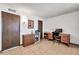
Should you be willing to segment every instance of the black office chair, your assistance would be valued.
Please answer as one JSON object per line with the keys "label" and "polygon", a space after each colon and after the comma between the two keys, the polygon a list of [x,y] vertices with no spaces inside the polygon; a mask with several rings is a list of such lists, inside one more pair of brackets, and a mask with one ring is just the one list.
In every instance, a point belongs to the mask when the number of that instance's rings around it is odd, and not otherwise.
{"label": "black office chair", "polygon": [[40,31],[39,30],[35,30],[35,38],[37,42],[40,38],[39,39],[40,34],[39,36]]}
{"label": "black office chair", "polygon": [[60,33],[62,33],[62,29],[56,29],[54,33],[53,31],[53,36],[55,41],[59,43],[60,41],[61,43],[61,38]]}

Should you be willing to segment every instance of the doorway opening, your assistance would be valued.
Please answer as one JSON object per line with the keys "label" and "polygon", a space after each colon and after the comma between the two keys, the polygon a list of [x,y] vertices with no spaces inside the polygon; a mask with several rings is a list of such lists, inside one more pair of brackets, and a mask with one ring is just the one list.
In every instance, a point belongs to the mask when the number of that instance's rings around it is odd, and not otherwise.
{"label": "doorway opening", "polygon": [[40,39],[44,38],[43,37],[43,21],[39,20],[38,21],[38,29],[40,32]]}

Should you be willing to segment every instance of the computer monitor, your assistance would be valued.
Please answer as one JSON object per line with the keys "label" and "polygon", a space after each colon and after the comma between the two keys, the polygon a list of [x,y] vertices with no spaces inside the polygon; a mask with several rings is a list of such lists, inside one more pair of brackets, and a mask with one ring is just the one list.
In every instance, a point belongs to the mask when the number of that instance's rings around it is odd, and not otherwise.
{"label": "computer monitor", "polygon": [[62,32],[62,29],[56,29],[55,32],[59,32],[58,33]]}

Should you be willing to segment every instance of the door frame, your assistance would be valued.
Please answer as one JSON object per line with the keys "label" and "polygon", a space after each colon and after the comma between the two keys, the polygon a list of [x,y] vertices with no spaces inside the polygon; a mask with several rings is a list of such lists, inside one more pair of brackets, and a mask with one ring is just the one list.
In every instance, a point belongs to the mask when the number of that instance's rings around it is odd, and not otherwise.
{"label": "door frame", "polygon": [[38,30],[39,28],[39,22],[42,22],[42,39],[43,37],[43,21],[42,20],[38,20]]}
{"label": "door frame", "polygon": [[[19,45],[16,46],[20,46],[20,16],[19,15],[8,12],[4,11],[1,11],[1,31],[2,29],[1,36],[2,34],[1,43],[2,41],[1,46],[1,51],[5,51],[3,49],[3,23],[2,16],[3,18],[2,14],[3,12],[15,15],[19,16]],[[6,49],[5,48],[5,50],[6,50]]]}

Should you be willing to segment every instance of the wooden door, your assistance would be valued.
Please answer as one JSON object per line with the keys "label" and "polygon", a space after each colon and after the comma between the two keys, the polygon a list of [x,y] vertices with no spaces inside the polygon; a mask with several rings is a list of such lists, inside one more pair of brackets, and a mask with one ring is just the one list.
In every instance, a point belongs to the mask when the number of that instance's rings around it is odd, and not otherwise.
{"label": "wooden door", "polygon": [[2,50],[3,50],[16,46],[20,45],[20,16],[12,14],[5,12],[2,11]]}
{"label": "wooden door", "polygon": [[43,34],[42,36],[43,32],[43,22],[39,20],[38,23],[38,29],[40,32],[40,38],[42,38]]}

